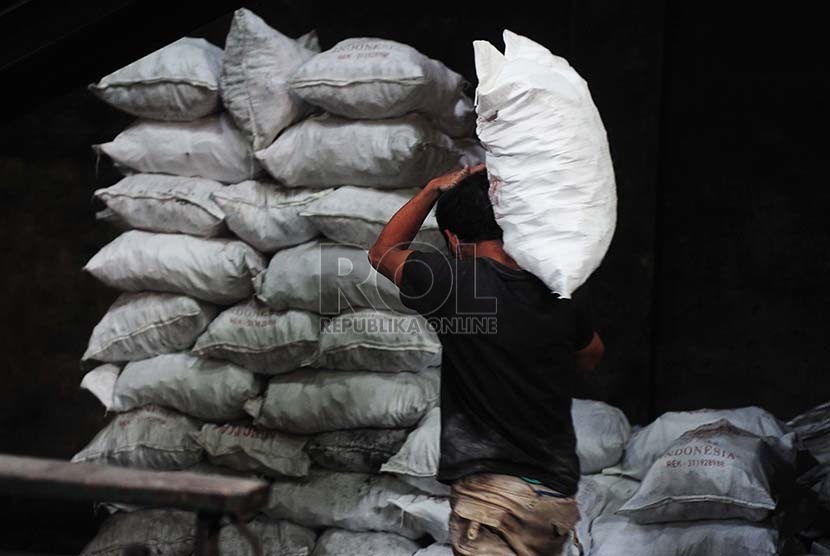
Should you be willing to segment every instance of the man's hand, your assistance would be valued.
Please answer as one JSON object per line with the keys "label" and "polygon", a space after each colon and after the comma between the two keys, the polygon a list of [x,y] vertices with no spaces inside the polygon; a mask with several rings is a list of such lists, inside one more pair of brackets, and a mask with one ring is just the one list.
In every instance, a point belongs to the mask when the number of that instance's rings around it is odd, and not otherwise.
{"label": "man's hand", "polygon": [[473,167],[465,166],[460,170],[454,171],[432,179],[425,187],[425,189],[432,190],[439,192],[443,192],[448,190],[457,185],[462,181],[471,175],[484,171],[486,167],[485,164],[479,164]]}
{"label": "man's hand", "polygon": [[400,285],[403,265],[411,252],[409,245],[419,230],[424,220],[442,192],[453,187],[469,176],[485,170],[484,163],[471,167],[466,166],[461,170],[449,173],[433,179],[408,202],[396,212],[381,232],[368,254],[371,265],[397,285]]}
{"label": "man's hand", "polygon": [[595,331],[589,344],[584,348],[576,352],[576,366],[578,371],[589,372],[595,370],[604,355],[605,349],[604,343],[596,331]]}

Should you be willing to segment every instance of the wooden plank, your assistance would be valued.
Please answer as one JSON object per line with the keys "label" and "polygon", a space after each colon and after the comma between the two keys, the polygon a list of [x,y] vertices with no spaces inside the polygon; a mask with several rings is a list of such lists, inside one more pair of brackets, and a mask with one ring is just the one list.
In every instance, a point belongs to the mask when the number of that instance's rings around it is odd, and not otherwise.
{"label": "wooden plank", "polygon": [[159,472],[16,456],[0,455],[0,492],[9,495],[95,501],[180,508],[186,510],[246,517],[252,516],[264,507],[268,498],[268,485],[263,481],[184,472]]}

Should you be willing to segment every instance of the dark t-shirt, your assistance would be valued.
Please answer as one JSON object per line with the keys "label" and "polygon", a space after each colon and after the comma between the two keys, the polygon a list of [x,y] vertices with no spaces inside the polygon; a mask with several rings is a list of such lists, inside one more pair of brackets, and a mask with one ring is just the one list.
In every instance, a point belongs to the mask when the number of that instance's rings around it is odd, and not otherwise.
{"label": "dark t-shirt", "polygon": [[576,378],[575,352],[589,345],[593,335],[593,328],[571,301],[558,298],[538,279],[526,271],[512,269],[488,258],[458,261],[440,254],[415,251],[408,258],[403,269],[400,287],[402,300],[405,305],[429,318],[436,328],[443,347],[441,390],[441,456],[438,479],[446,484],[472,473],[497,473],[532,478],[565,495],[575,495],[579,476],[579,465],[571,414],[572,394]]}

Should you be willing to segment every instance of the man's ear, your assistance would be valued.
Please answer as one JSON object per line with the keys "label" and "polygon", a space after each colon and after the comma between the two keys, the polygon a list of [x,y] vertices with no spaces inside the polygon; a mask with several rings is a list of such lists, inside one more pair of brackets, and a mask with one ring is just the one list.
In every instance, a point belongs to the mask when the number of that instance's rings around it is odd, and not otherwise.
{"label": "man's ear", "polygon": [[460,253],[458,252],[459,244],[458,236],[446,228],[443,232],[447,240],[448,248],[450,252],[454,257],[458,258]]}

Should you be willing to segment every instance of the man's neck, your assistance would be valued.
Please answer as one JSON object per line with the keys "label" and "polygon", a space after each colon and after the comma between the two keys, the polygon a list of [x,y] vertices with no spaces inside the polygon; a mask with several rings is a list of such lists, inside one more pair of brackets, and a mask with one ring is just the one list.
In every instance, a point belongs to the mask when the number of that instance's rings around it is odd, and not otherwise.
{"label": "man's neck", "polygon": [[489,258],[503,265],[521,271],[521,267],[504,250],[502,240],[484,240],[476,243],[470,246],[464,246],[462,253],[465,258],[478,257]]}

